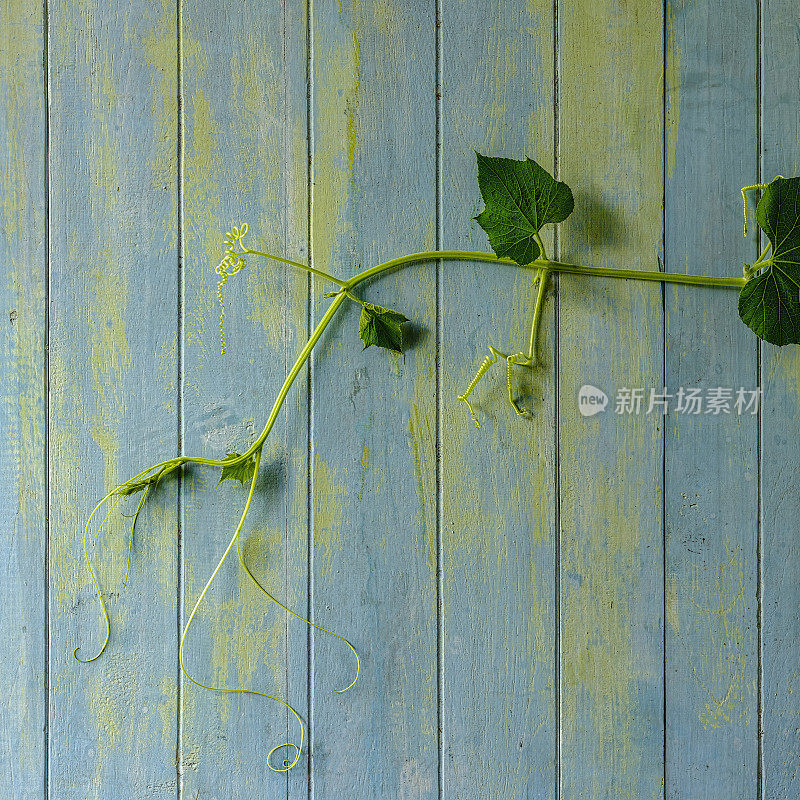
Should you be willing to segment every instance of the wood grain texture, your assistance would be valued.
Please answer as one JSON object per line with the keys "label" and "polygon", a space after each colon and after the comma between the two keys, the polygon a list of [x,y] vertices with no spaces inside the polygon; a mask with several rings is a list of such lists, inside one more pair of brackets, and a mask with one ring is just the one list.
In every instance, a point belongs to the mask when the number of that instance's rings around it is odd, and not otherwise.
{"label": "wood grain texture", "polygon": [[0,261],[5,267],[0,278],[0,499],[0,535],[7,548],[0,573],[0,648],[0,685],[4,686],[0,703],[0,761],[0,795],[21,800],[40,798],[45,787],[46,711],[46,537],[45,366],[44,362],[46,277],[45,156],[46,109],[44,65],[44,18],[41,3],[5,3],[0,12],[0,195],[3,199],[3,220],[0,229]]}
{"label": "wood grain texture", "polygon": [[[612,404],[619,388],[660,386],[662,380],[663,316],[659,286],[562,277],[559,284],[558,381],[561,512],[561,653],[562,797],[653,799],[663,794],[662,421],[657,415],[616,415]],[[575,192],[576,210],[563,226],[562,255],[565,260],[620,268],[657,269],[662,233],[662,3],[654,2],[577,2],[564,7],[560,22],[559,49],[563,93],[558,110],[561,176]],[[602,388],[611,398],[611,407],[597,416],[583,419],[578,412],[577,395],[582,383]]]}
{"label": "wood grain texture", "polygon": [[[762,612],[761,646],[763,655],[762,706],[763,755],[762,776],[764,800],[789,800],[800,795],[800,633],[800,548],[797,532],[800,515],[800,493],[798,489],[798,465],[800,458],[795,432],[800,429],[800,357],[796,346],[778,348],[765,344],[762,348],[762,376],[764,395],[761,442]],[[800,24],[795,3],[769,0],[763,4],[762,127],[762,180],[771,180],[776,174],[793,175],[800,174],[800,68],[797,61],[800,48]]]}
{"label": "wood grain texture", "polygon": [[76,645],[85,659],[97,652],[103,637],[99,604],[82,554],[81,537],[84,522],[94,503],[115,485],[176,449],[177,147],[175,13],[173,5],[134,1],[120,8],[97,2],[49,3],[50,59],[51,325],[51,469],[50,794],[57,798],[174,797],[177,791],[175,757],[177,715],[175,685],[176,617],[176,497],[174,484],[166,484],[153,495],[137,525],[130,580],[123,590],[130,520],[118,513],[133,511],[131,500],[121,506],[90,551],[113,622],[108,650],[91,664],[79,664],[72,656]]}
{"label": "wood grain texture", "polygon": [[[222,4],[188,1],[183,7],[182,36],[185,135],[183,184],[185,269],[183,408],[185,453],[222,458],[229,452],[244,452],[260,433],[286,372],[306,338],[307,299],[305,275],[259,257],[248,257],[246,269],[231,278],[224,290],[226,354],[221,354],[216,266],[223,256],[223,232],[246,221],[251,229],[245,242],[258,249],[303,259],[306,245],[306,186],[305,16],[279,3]],[[277,702],[251,695],[212,692],[183,681],[182,795],[286,797],[288,776],[268,769],[266,758],[274,745],[299,741],[301,733],[296,720]],[[254,689],[294,703],[304,717],[306,668],[287,681],[287,614],[261,594],[239,564],[235,548],[207,595],[186,640],[186,665],[193,677],[210,686]],[[295,388],[264,449],[261,475],[242,541],[243,555],[252,571],[275,596],[305,614],[305,575],[296,575],[298,552],[305,559],[307,488],[306,398],[301,381]],[[248,491],[235,480],[217,485],[219,470],[201,469],[188,473],[183,494],[183,617],[185,621],[234,532]],[[293,648],[305,659],[306,632],[299,623],[291,624]],[[305,771],[302,760],[292,780],[300,784]],[[287,751],[274,753],[272,763],[279,767]]]}
{"label": "wood grain texture", "polygon": [[[442,658],[443,798],[551,798],[556,792],[555,621],[555,467],[553,321],[551,301],[544,309],[536,367],[515,369],[515,389],[521,403],[532,408],[531,418],[518,418],[506,399],[506,366],[500,362],[488,372],[471,397],[482,426],[477,430],[459,396],[467,387],[491,344],[510,354],[527,348],[535,292],[531,272],[467,262],[446,262],[442,267],[442,567],[443,579]],[[474,151],[517,158],[528,156],[553,169],[553,11],[548,3],[501,2],[490,7],[446,1],[442,9],[442,247],[489,250],[486,235],[471,219],[481,210]]]}
{"label": "wood grain texture", "polygon": [[[516,371],[518,396],[534,413],[520,420],[506,402],[504,365],[494,366],[473,394],[481,430],[458,399],[491,344],[524,350],[533,300],[531,273],[464,262],[413,265],[361,288],[359,295],[411,317],[405,357],[360,347],[357,304],[344,305],[290,394],[268,444],[243,549],[254,571],[290,607],[352,640],[363,660],[360,681],[346,694],[354,660],[344,644],[289,617],[262,596],[230,556],[187,638],[187,666],[200,680],[273,692],[296,707],[311,734],[302,759],[288,777],[267,769],[266,752],[300,733],[284,706],[260,698],[214,694],[178,678],[176,659],[180,629],[235,527],[247,490],[202,468],[158,489],[138,522],[130,582],[122,589],[129,522],[118,513],[91,550],[114,626],[107,653],[87,666],[72,660],[74,646],[91,656],[102,640],[100,611],[81,548],[82,523],[96,500],[119,481],[175,451],[218,457],[252,443],[331,286],[255,256],[225,287],[227,354],[220,356],[216,266],[226,229],[247,220],[251,245],[346,276],[390,257],[435,247],[489,249],[472,217],[481,210],[473,153],[534,158],[572,185],[577,207],[547,251],[591,265],[735,276],[759,243],[741,236],[740,185],[800,169],[800,29],[794,2],[626,1],[321,0],[315,3],[136,0],[127,4],[56,0],[47,7],[10,0],[0,7],[0,179],[4,209],[0,290],[0,500],[7,551],[0,574],[1,796],[19,800],[278,798],[601,800],[794,800],[800,793],[798,454],[800,363],[796,348],[760,347],[736,317],[736,292],[561,276],[546,301],[537,366]],[[754,388],[764,388],[762,415],[679,415],[628,414],[614,414],[618,389]],[[577,393],[583,383],[606,390],[611,406],[591,419],[578,414]]]}
{"label": "wood grain texture", "polygon": [[[678,414],[676,397],[666,421],[665,461],[666,583],[666,797],[686,799],[757,798],[759,709],[758,704],[758,415],[734,410],[735,393],[739,388],[758,389],[757,341],[737,317],[738,292],[666,286],[666,386],[671,393],[698,388],[704,394],[718,386],[734,391],[729,414]],[[740,187],[757,179],[757,19],[754,5],[744,2],[719,6],[676,2],[667,4],[667,79],[668,83],[666,229],[666,270],[720,276],[737,274],[743,261],[753,262],[757,256],[755,237],[743,238]]]}
{"label": "wood grain texture", "polygon": [[[396,309],[411,319],[412,347],[397,359],[374,347],[360,353],[357,304],[348,304],[329,328],[315,355],[313,423],[313,604],[315,621],[351,639],[362,659],[362,678],[347,694],[332,693],[352,679],[352,657],[341,642],[316,632],[313,637],[312,797],[401,798],[427,800],[437,797],[436,546],[436,323],[434,265],[422,263],[383,277],[357,292],[367,300]],[[435,20],[431,3],[348,2],[314,5],[312,257],[315,266],[344,277],[397,255],[435,246]],[[331,302],[317,300],[327,287],[315,282],[315,318]]]}

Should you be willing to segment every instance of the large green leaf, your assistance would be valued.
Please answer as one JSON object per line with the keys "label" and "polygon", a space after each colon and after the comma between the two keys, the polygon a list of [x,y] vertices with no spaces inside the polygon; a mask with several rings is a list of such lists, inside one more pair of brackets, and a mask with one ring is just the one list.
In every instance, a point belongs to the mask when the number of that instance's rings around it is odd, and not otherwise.
{"label": "large green leaf", "polygon": [[534,238],[544,224],[564,221],[574,209],[574,199],[569,186],[556,180],[536,162],[529,158],[522,161],[496,157],[489,157],[476,153],[478,170],[478,183],[486,208],[475,219],[486,232],[491,246],[498,257],[507,257],[524,267],[540,256],[540,247]]}
{"label": "large green leaf", "polygon": [[749,279],[741,291],[738,306],[740,317],[760,338],[780,346],[790,343],[800,343],[800,177],[788,178],[776,178],[767,186],[757,206],[757,223],[767,235],[772,246],[772,253],[763,270]]}

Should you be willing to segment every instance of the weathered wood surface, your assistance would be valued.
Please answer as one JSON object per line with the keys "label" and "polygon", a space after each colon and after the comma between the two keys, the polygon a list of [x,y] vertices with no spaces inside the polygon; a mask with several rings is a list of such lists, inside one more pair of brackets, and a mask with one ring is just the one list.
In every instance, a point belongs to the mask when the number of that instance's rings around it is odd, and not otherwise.
{"label": "weathered wood surface", "polygon": [[[186,2],[182,11],[182,88],[184,124],[182,190],[184,245],[181,409],[183,452],[221,458],[230,452],[244,452],[258,433],[288,366],[306,339],[307,285],[304,275],[256,258],[224,287],[226,353],[222,357],[216,267],[221,258],[223,232],[248,220],[251,239],[270,252],[306,254],[306,180],[305,15],[281,3],[254,3],[231,10],[201,2]],[[286,613],[264,597],[239,565],[234,549],[198,612],[186,640],[186,667],[194,679],[216,687],[245,687],[276,696],[304,710],[306,633],[296,624],[287,625]],[[184,796],[281,798],[287,791],[286,776],[269,772],[265,754],[278,743],[296,741],[301,732],[282,706],[252,695],[213,693],[182,680],[181,782]],[[305,571],[307,438],[306,395],[300,382],[265,449],[259,490],[242,536],[243,555],[256,577],[276,596],[305,615]],[[182,496],[182,620],[184,624],[236,527],[246,494],[235,480],[215,486],[219,476],[203,467],[186,475]],[[303,660],[287,678],[287,643]]]}
{"label": "weathered wood surface", "polygon": [[[94,662],[80,665],[72,656],[76,646],[82,659],[95,656],[104,638],[98,601],[83,559],[81,535],[86,514],[105,492],[177,447],[177,303],[178,281],[177,149],[175,15],[173,8],[141,1],[112,6],[93,1],[48,3],[50,358],[49,433],[50,504],[49,511],[49,789],[52,797],[167,797],[175,794],[177,597],[176,495],[174,482],[161,485],[140,517],[133,548],[133,570],[123,590],[130,521],[116,513],[96,540],[92,529],[88,549],[113,622],[108,650]],[[129,515],[135,505],[130,500],[119,506]]]}
{"label": "weathered wood surface", "polygon": [[[762,656],[761,694],[763,742],[762,755],[763,797],[784,800],[800,796],[800,547],[797,534],[800,515],[800,494],[795,490],[798,482],[798,440],[792,433],[800,427],[800,356],[796,348],[780,349],[767,345],[762,348],[761,377],[765,395],[761,425],[759,489],[761,501],[760,529],[761,623],[760,645]],[[796,54],[800,45],[800,25],[796,6],[791,0],[775,2],[764,2],[762,35],[763,39],[761,134],[761,178],[770,181],[775,174],[794,175],[800,173],[800,65]]]}
{"label": "weathered wood surface", "polygon": [[[602,413],[588,418],[580,417],[576,400],[582,383],[598,387],[612,398],[620,388],[660,386],[663,372],[663,312],[659,286],[616,281],[596,281],[562,275],[558,293],[558,448],[560,499],[560,767],[563,798],[654,798],[663,793],[663,633],[662,420],[658,415]],[[662,14],[661,3],[629,3],[623,9],[613,0],[566,6],[558,23],[562,94],[559,104],[559,175],[574,188],[577,209],[561,228],[560,253],[566,258],[622,268],[656,269],[661,246],[663,181]]]}
{"label": "weathered wood surface", "polygon": [[0,795],[25,800],[42,797],[46,781],[47,711],[46,705],[48,640],[45,445],[45,362],[47,273],[45,180],[46,118],[45,77],[43,55],[45,36],[42,10],[24,2],[5,4],[0,11],[0,192],[3,208],[0,248],[3,270],[0,281],[0,507],[3,511],[2,532],[6,553],[0,569],[0,645],[4,651],[0,663],[0,714],[4,723],[0,727]]}
{"label": "weathered wood surface", "polygon": [[[665,525],[666,793],[669,798],[758,798],[759,659],[758,654],[758,497],[758,414],[672,415],[665,420]],[[673,2],[667,4],[666,73],[667,93],[665,269],[711,275],[731,274],[732,265],[756,260],[756,236],[743,238],[741,200],[737,193],[757,168],[758,114],[758,9],[750,2],[733,2],[721,7]],[[750,390],[758,387],[758,345],[737,317],[737,291],[692,290],[677,286],[665,288],[665,386],[708,390],[716,386]]]}
{"label": "weathered wood surface", "polygon": [[[310,789],[314,797],[378,797],[396,795],[413,800],[437,798],[437,692],[436,297],[433,264],[421,264],[372,282],[362,293],[368,301],[398,309],[415,322],[414,345],[404,357],[393,358],[373,347],[363,351],[357,331],[360,308],[351,303],[327,331],[313,363],[311,491],[312,495],[311,594],[315,622],[351,639],[362,658],[362,678],[347,694],[333,693],[352,680],[353,658],[341,642],[316,631],[312,636],[312,724]],[[396,5],[346,1],[314,5],[312,23],[312,260],[314,265],[341,277],[406,252],[434,247],[436,195],[435,15],[431,4]],[[330,301],[317,299],[331,286],[314,281],[314,317],[318,319]]]}
{"label": "weathered wood surface", "polygon": [[[373,281],[362,295],[413,318],[412,346],[403,359],[359,346],[356,305],[345,306],[292,391],[264,452],[263,475],[243,538],[245,556],[259,579],[294,611],[351,639],[362,657],[361,680],[346,694],[354,660],[343,643],[292,618],[257,591],[231,555],[186,637],[186,666],[204,684],[256,688],[291,702],[306,723],[309,748],[288,776],[268,770],[266,752],[300,733],[287,709],[258,697],[207,692],[180,676],[176,660],[181,629],[235,527],[246,493],[203,467],[160,486],[137,524],[130,581],[123,587],[129,521],[118,515],[90,550],[113,621],[108,651],[88,665],[73,661],[73,648],[92,656],[102,641],[99,608],[81,551],[82,520],[102,493],[148,464],[180,452],[216,457],[246,448],[257,435],[287,370],[328,303],[325,282],[255,257],[225,288],[227,353],[221,357],[216,273],[224,231],[246,219],[251,243],[343,276],[395,255],[435,247],[489,249],[472,217],[481,209],[472,151],[535,158],[573,186],[577,211],[545,245],[567,261],[734,276],[760,243],[741,237],[740,185],[800,171],[798,28],[794,3],[631,2],[388,2],[384,0],[100,3],[5,3],[0,10],[0,122],[3,188],[0,496],[7,553],[0,579],[3,704],[0,792],[8,798],[458,798],[793,800],[800,792],[800,553],[796,544],[798,391],[796,348],[761,347],[736,317],[736,293],[561,276],[547,296],[536,368],[517,370],[517,389],[533,417],[520,420],[506,404],[504,367],[496,365],[473,394],[480,430],[457,399],[491,345],[524,349],[533,299],[531,274],[469,263],[420,264]],[[686,415],[675,410],[678,388],[764,388],[759,414]],[[596,417],[580,416],[576,398],[585,383],[605,390],[611,406]],[[645,388],[642,414],[615,414],[615,392]],[[645,413],[650,389],[672,393],[669,414]]]}
{"label": "weathered wood surface", "polygon": [[[531,274],[484,264],[447,262],[441,267],[441,413],[442,417],[441,510],[442,635],[441,650],[442,798],[522,798],[551,796],[555,789],[557,720],[555,679],[555,381],[552,301],[548,299],[540,332],[539,360],[534,369],[516,369],[519,402],[534,409],[532,419],[517,418],[506,400],[505,364],[497,363],[471,396],[481,428],[471,423],[467,407],[454,399],[465,390],[491,345],[509,353],[527,349],[533,294]],[[441,234],[443,247],[489,250],[485,234],[471,219],[479,210],[473,150],[516,158],[525,152],[552,170],[554,158],[553,8],[547,3],[502,2],[489,7],[447,1],[442,7],[442,135]]]}

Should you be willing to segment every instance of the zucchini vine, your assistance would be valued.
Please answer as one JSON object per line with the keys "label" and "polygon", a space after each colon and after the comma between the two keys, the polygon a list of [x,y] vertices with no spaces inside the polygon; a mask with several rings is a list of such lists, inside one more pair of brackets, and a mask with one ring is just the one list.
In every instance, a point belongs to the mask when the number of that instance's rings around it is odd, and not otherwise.
{"label": "zucchini vine", "polygon": [[[290,390],[337,311],[348,301],[362,305],[358,329],[365,348],[373,345],[398,353],[403,352],[404,324],[409,320],[401,313],[362,301],[356,291],[374,278],[412,263],[435,261],[480,261],[532,271],[536,293],[527,349],[505,353],[489,344],[490,355],[484,358],[471,382],[458,398],[465,403],[475,424],[481,427],[470,398],[482,378],[497,361],[505,361],[508,403],[520,417],[531,412],[514,397],[514,368],[536,363],[537,332],[549,278],[555,273],[711,287],[740,289],[738,310],[743,321],[763,340],[779,345],[800,342],[800,178],[777,177],[771,182],[742,188],[747,236],[748,193],[763,192],[755,209],[758,223],[770,242],[753,265],[745,264],[743,277],[709,277],[697,275],[592,267],[549,260],[540,233],[542,226],[565,221],[575,207],[571,188],[555,179],[535,161],[488,157],[476,153],[479,187],[486,207],[475,219],[486,232],[494,253],[453,250],[419,252],[394,258],[343,280],[319,269],[283,257],[249,248],[244,242],[248,224],[235,227],[224,237],[224,257],[216,268],[220,306],[220,344],[225,354],[224,306],[223,291],[229,278],[246,268],[248,257],[262,257],[299,268],[338,287],[325,296],[333,298],[284,380],[261,433],[244,453],[229,453],[222,459],[180,455],[152,465],[110,491],[91,511],[83,531],[83,551],[101,609],[106,634],[95,655],[84,659],[74,650],[75,658],[85,664],[94,661],[106,650],[110,637],[110,618],[91,557],[88,540],[93,518],[108,504],[94,539],[120,501],[140,494],[131,522],[126,571],[127,582],[135,524],[151,490],[171,474],[195,464],[220,469],[220,481],[235,479],[250,488],[234,533],[193,607],[182,632],[178,653],[179,667],[189,682],[212,691],[253,694],[276,701],[292,713],[300,728],[299,743],[285,742],[268,751],[266,761],[271,770],[285,773],[298,763],[305,739],[305,726],[299,713],[283,699],[251,688],[205,685],[190,675],[184,663],[184,646],[189,629],[212,582],[234,547],[242,569],[271,602],[311,627],[340,639],[351,651],[356,662],[353,680],[339,692],[349,691],[358,679],[360,664],[357,650],[347,639],[294,613],[262,585],[246,563],[240,544],[240,534],[251,506],[263,448]],[[272,763],[273,755],[284,747],[288,755],[277,765]]]}

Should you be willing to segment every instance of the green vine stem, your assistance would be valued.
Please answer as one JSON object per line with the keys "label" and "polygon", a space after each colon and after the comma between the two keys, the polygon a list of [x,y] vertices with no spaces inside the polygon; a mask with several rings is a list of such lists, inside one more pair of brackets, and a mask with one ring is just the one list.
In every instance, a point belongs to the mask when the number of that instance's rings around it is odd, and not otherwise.
{"label": "green vine stem", "polygon": [[[548,266],[541,269],[534,279],[534,287],[537,291],[527,353],[521,352],[509,355],[503,353],[489,344],[490,355],[485,357],[478,370],[464,393],[457,396],[458,400],[465,402],[469,409],[470,415],[476,427],[480,428],[480,423],[469,398],[472,392],[491,366],[500,358],[506,360],[506,373],[507,395],[508,401],[518,416],[524,416],[529,413],[529,409],[519,406],[514,398],[513,389],[513,369],[514,365],[532,366],[535,360],[536,340],[539,321],[541,315],[547,280],[552,269]],[[543,252],[543,247],[540,243]]]}
{"label": "green vine stem", "polygon": [[[259,589],[275,604],[304,623],[339,639],[349,647],[356,659],[355,677],[347,687],[336,691],[343,692],[353,687],[359,675],[360,663],[357,651],[348,640],[300,616],[283,604],[261,584],[246,564],[239,543],[240,534],[250,509],[260,465],[263,446],[275,423],[289,391],[336,313],[346,300],[361,302],[353,293],[356,288],[383,274],[410,264],[432,261],[481,261],[535,271],[536,296],[527,352],[520,352],[507,355],[492,347],[466,392],[458,397],[469,405],[472,419],[478,422],[468,397],[488,368],[500,358],[506,360],[508,397],[517,414],[529,413],[513,398],[511,374],[514,365],[534,365],[537,333],[549,276],[554,273],[699,286],[742,289],[746,278],[720,278],[676,273],[591,267],[545,259],[541,239],[537,237],[542,257],[525,266],[487,253],[462,250],[425,251],[397,257],[372,267],[344,280],[307,265],[268,253],[246,248],[242,241],[248,227],[245,223],[226,236],[226,255],[217,270],[223,287],[228,276],[240,271],[246,262],[244,256],[259,256],[292,266],[335,284],[339,289],[332,294],[332,301],[307,340],[281,386],[262,431],[246,452],[223,459],[183,456],[175,457],[149,467],[105,495],[91,512],[84,528],[83,550],[100,605],[105,629],[105,637],[97,653],[90,658],[80,659],[76,648],[73,656],[84,664],[93,661],[104,652],[110,640],[110,619],[102,591],[89,553],[88,538],[91,522],[101,507],[111,499],[111,505],[98,528],[97,535],[118,502],[124,497],[143,492],[132,518],[128,558],[137,517],[151,489],[168,475],[190,463],[226,470],[247,464],[252,471],[247,473],[250,484],[247,499],[234,534],[196,601],[182,632],[178,655],[180,669],[191,683],[213,691],[251,694],[273,700],[290,710],[300,726],[299,744],[288,742],[272,747],[267,756],[267,764],[273,771],[286,772],[298,763],[305,739],[305,727],[299,713],[284,700],[276,696],[248,688],[211,686],[196,679],[188,671],[184,662],[184,645],[188,631],[207,592],[232,549],[236,547],[240,565]],[[271,763],[272,754],[284,747],[294,750],[294,757],[284,759],[279,767]],[[221,315],[221,332],[224,337]]]}
{"label": "green vine stem", "polygon": [[303,264],[266,253],[247,250],[247,252],[292,265],[337,284],[342,288],[333,295],[333,301],[315,328],[287,376],[274,403],[261,434],[246,452],[228,461],[187,456],[183,456],[157,464],[136,476],[135,480],[150,471],[166,467],[171,470],[190,463],[221,468],[247,462],[261,448],[272,429],[290,388],[336,312],[353,289],[381,274],[410,264],[440,260],[460,260],[490,262],[527,270],[537,270],[547,267],[550,272],[555,272],[598,277],[724,288],[742,288],[746,282],[746,278],[724,278],[653,271],[627,270],[586,266],[562,262],[538,260],[526,266],[521,266],[515,262],[483,252],[454,250],[426,251],[398,257],[374,266],[344,281]]}

